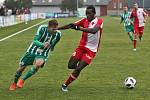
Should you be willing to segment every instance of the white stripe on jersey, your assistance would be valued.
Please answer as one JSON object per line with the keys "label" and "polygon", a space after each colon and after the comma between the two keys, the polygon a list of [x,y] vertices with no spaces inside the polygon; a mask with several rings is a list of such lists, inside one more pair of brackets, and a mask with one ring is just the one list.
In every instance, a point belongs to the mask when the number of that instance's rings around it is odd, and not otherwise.
{"label": "white stripe on jersey", "polygon": [[32,47],[33,43],[34,42],[32,42],[27,50],[28,53],[30,51],[28,50]]}
{"label": "white stripe on jersey", "polygon": [[[98,32],[94,34],[88,33],[87,39],[87,43],[86,43],[85,47],[89,48],[91,51],[96,52],[97,52],[97,49],[99,44],[100,34],[100,29]],[[91,21],[88,28],[94,28],[98,21],[98,18],[96,18],[92,21]],[[103,25],[100,26],[103,27]],[[93,23],[94,23],[94,24],[93,25]]]}
{"label": "white stripe on jersey", "polygon": [[141,27],[145,25],[144,20],[144,13],[145,13],[143,9],[142,8],[138,8],[137,13],[138,20],[139,22],[139,27]]}

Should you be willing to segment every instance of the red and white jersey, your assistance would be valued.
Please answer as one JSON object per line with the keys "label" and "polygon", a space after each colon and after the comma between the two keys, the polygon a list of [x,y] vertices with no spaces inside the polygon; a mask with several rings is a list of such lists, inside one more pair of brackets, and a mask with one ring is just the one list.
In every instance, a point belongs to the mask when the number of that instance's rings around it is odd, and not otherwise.
{"label": "red and white jersey", "polygon": [[131,18],[134,18],[134,25],[135,25],[139,27],[141,27],[145,25],[144,21],[144,17],[146,14],[142,8],[138,8],[137,10],[133,10],[131,14]]}
{"label": "red and white jersey", "polygon": [[81,38],[79,46],[88,48],[90,50],[93,52],[97,52],[98,48],[100,44],[100,40],[102,32],[103,24],[103,20],[101,19],[96,18],[94,19],[90,22],[86,19],[88,18],[84,18],[76,22],[75,23],[75,24],[83,27],[84,28],[94,28],[96,26],[100,26],[100,30],[96,33],[95,34],[84,32],[82,34],[82,38]]}

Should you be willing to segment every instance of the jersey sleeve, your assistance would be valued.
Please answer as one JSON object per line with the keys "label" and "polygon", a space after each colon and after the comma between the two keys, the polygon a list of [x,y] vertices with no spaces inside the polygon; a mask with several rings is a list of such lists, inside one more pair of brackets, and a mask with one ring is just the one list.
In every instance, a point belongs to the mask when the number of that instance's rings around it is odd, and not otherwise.
{"label": "jersey sleeve", "polygon": [[132,10],[130,17],[130,18],[134,18],[134,14]]}
{"label": "jersey sleeve", "polygon": [[33,41],[33,44],[39,47],[44,47],[44,44],[38,40],[41,38],[41,37],[43,33],[43,28],[44,27],[40,26],[37,31]]}
{"label": "jersey sleeve", "polygon": [[52,40],[51,45],[51,51],[53,51],[55,46],[59,41],[61,37],[61,32],[59,31],[57,31],[55,38]]}
{"label": "jersey sleeve", "polygon": [[73,23],[76,25],[84,27],[83,26],[83,24],[85,20],[85,18],[83,18]]}

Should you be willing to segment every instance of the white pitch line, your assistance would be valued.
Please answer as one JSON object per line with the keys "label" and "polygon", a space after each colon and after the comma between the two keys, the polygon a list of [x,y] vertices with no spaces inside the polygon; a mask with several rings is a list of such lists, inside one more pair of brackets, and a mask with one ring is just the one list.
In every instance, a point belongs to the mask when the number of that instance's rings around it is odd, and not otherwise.
{"label": "white pitch line", "polygon": [[10,38],[25,31],[30,29],[38,25],[47,21],[48,20],[50,20],[48,19],[46,20],[45,20],[41,22],[31,26],[27,28],[17,32],[10,35],[4,38],[0,39],[0,42]]}

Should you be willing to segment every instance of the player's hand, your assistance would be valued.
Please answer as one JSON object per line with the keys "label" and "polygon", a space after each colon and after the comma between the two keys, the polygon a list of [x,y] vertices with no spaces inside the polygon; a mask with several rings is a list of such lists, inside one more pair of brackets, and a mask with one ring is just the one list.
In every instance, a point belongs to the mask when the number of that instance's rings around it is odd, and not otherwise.
{"label": "player's hand", "polygon": [[69,27],[71,28],[75,25],[72,23],[68,24]]}
{"label": "player's hand", "polygon": [[74,25],[76,24],[71,23],[70,25],[71,29],[80,30],[80,26]]}
{"label": "player's hand", "polygon": [[44,44],[44,48],[49,48],[50,46],[49,42],[45,42]]}
{"label": "player's hand", "polygon": [[144,23],[146,23],[146,20],[144,20]]}

